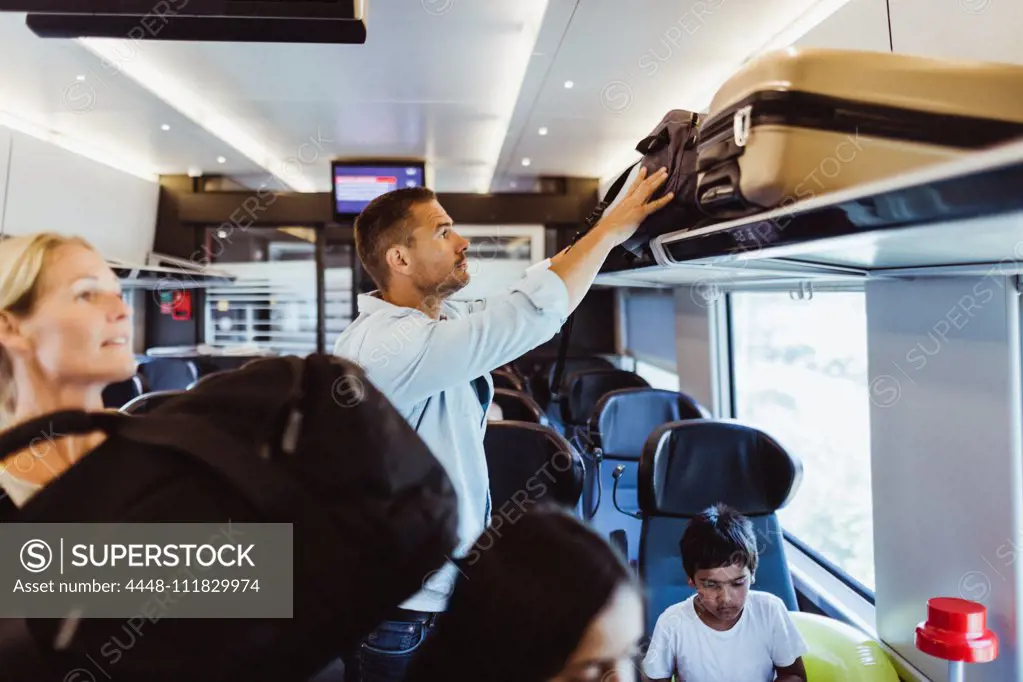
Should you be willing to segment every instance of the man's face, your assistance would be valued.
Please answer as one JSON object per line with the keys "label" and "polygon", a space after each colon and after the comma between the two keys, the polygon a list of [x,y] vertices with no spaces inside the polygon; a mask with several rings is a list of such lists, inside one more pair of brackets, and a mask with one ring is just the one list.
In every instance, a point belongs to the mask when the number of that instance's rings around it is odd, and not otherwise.
{"label": "man's face", "polygon": [[409,263],[413,283],[419,291],[426,293],[447,296],[465,287],[470,281],[466,256],[469,242],[457,234],[453,228],[453,222],[438,201],[433,201],[417,203],[412,209],[409,223],[413,228],[411,244],[409,248]]}

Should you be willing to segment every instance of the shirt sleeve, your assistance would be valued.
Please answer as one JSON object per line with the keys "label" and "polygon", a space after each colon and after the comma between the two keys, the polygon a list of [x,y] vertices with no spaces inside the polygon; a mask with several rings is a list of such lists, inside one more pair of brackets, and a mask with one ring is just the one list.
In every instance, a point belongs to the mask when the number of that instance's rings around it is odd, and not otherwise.
{"label": "shirt sleeve", "polygon": [[458,319],[434,320],[424,315],[414,314],[388,320],[367,336],[360,352],[360,362],[373,382],[382,388],[397,405],[415,404],[449,387],[470,381],[516,358],[553,337],[568,316],[569,297],[565,284],[557,274],[545,268],[532,271],[503,293],[486,299],[483,305],[472,307],[472,312]]}
{"label": "shirt sleeve", "polygon": [[808,652],[808,646],[796,627],[782,600],[772,601],[773,617],[770,622],[772,623],[772,631],[770,635],[772,660],[776,667],[784,667],[792,665],[797,658]]}
{"label": "shirt sleeve", "polygon": [[675,628],[671,627],[675,621],[666,610],[658,619],[642,664],[644,674],[650,679],[669,679],[673,676],[675,668],[675,658],[674,645],[676,638]]}

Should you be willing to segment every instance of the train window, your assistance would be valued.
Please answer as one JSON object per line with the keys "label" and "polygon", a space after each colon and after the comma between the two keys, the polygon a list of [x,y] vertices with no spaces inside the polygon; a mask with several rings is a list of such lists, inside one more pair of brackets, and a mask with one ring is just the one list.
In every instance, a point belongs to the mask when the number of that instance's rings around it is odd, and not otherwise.
{"label": "train window", "polygon": [[678,374],[653,364],[636,359],[634,372],[644,379],[654,388],[675,391],[680,390],[679,378]]}
{"label": "train window", "polygon": [[760,292],[732,294],[730,302],[734,410],[736,418],[764,430],[802,460],[804,469],[802,485],[793,501],[778,514],[784,529],[847,576],[873,592],[874,578],[868,381],[865,295],[861,292],[817,292],[808,300],[795,300],[787,293]]}

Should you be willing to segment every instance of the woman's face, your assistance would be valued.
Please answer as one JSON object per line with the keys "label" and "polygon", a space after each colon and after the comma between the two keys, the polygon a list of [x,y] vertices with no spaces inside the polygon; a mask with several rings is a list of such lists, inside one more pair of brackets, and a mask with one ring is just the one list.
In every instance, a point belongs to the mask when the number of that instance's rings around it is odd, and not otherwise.
{"label": "woman's face", "polygon": [[564,669],[550,682],[634,682],[638,677],[635,659],[639,642],[644,632],[643,603],[636,589],[628,584],[622,584],[613,594],[607,605],[591,622],[578,646],[569,659]]}
{"label": "woman's face", "polygon": [[10,347],[12,351],[33,361],[50,381],[60,386],[73,385],[88,386],[109,384],[127,379],[136,372],[136,363],[133,351],[131,310],[121,298],[120,282],[98,253],[88,248],[77,244],[66,244],[48,253],[33,310],[17,322],[17,345]]}

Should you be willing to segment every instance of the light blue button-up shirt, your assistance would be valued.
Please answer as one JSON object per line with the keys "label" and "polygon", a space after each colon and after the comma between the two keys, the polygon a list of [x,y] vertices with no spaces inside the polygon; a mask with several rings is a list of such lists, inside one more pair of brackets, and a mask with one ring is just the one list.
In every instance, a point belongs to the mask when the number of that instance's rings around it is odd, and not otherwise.
{"label": "light blue button-up shirt", "polygon": [[[569,302],[566,285],[544,262],[527,270],[525,276],[503,293],[476,302],[443,302],[440,319],[436,320],[417,309],[396,306],[371,293],[358,296],[359,315],[337,340],[333,352],[362,366],[370,380],[407,419],[447,471],[459,501],[459,544],[453,556],[463,557],[486,528],[490,519],[489,479],[483,444],[487,412],[494,392],[490,371],[516,358],[553,337],[567,318]],[[424,578],[423,589],[401,605],[405,609],[434,612],[444,611],[458,570],[449,562],[444,568]]]}

